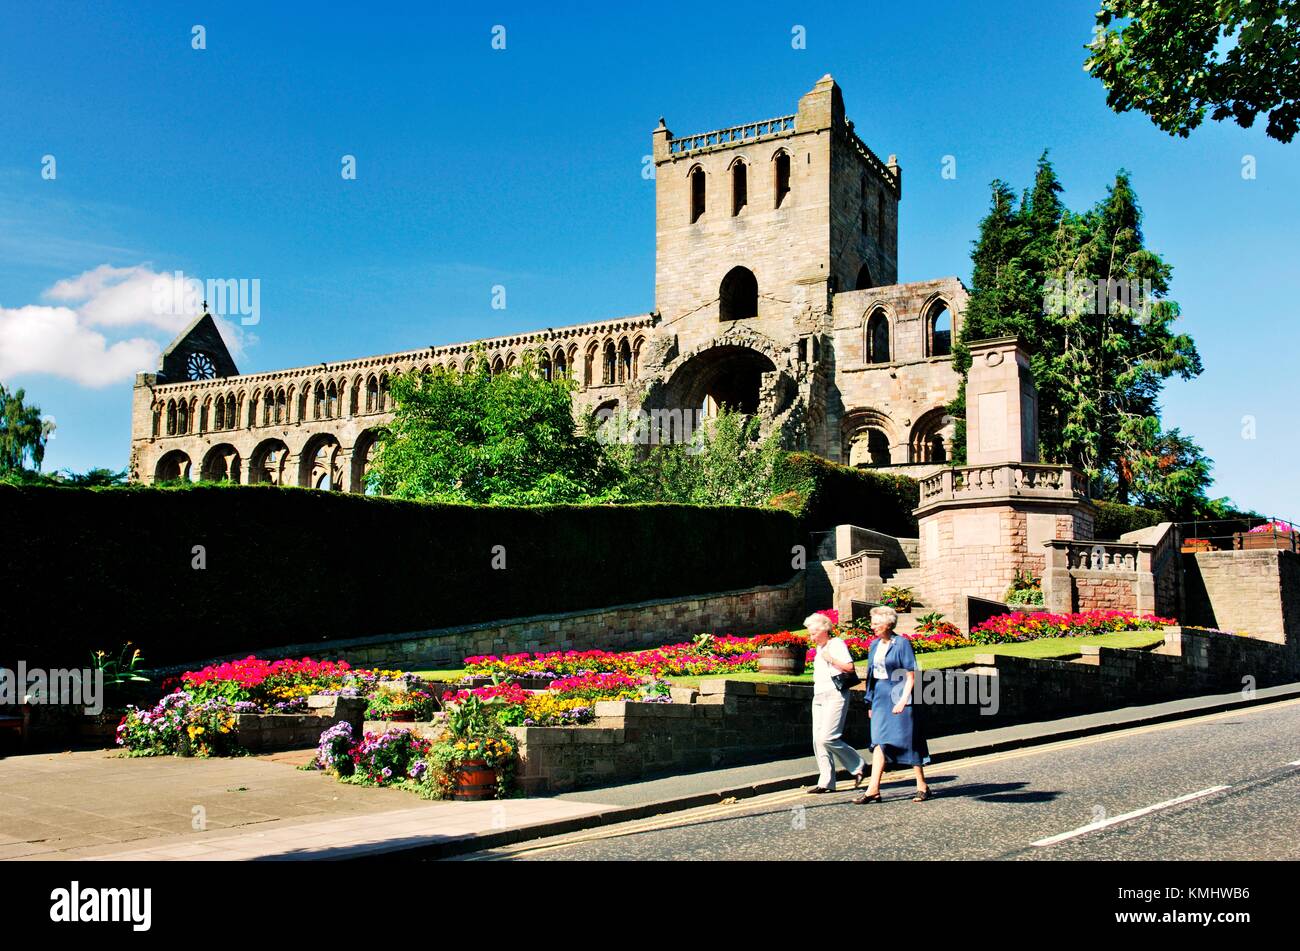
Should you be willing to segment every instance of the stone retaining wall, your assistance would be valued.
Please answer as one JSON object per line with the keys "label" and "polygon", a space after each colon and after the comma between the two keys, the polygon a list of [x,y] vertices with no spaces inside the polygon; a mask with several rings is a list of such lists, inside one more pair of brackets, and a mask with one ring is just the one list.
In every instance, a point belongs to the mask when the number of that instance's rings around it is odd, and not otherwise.
{"label": "stone retaining wall", "polygon": [[[472,625],[363,638],[303,643],[255,651],[256,657],[269,658],[309,656],[347,661],[355,666],[413,669],[458,669],[465,656],[539,651],[600,649],[618,651],[658,646],[705,632],[744,635],[766,633],[799,626],[804,613],[804,572],[800,571],[785,584],[616,606],[606,609],[543,615]],[[184,670],[235,657],[199,660],[175,669]],[[582,570],[600,570],[597,565]]]}
{"label": "stone retaining wall", "polygon": [[302,714],[237,714],[235,730],[238,745],[250,752],[258,753],[315,747],[322,733],[341,722],[352,724],[354,737],[361,735],[366,703],[365,699],[313,696],[308,699],[311,712]]}
{"label": "stone retaining wall", "polygon": [[1287,550],[1255,550],[1195,552],[1183,555],[1185,602],[1182,622],[1227,630],[1246,631],[1258,637],[1278,643],[1288,643],[1300,651],[1300,556]]}
{"label": "stone retaining wall", "polygon": [[[934,737],[1186,697],[1294,681],[1300,674],[1295,653],[1259,639],[1167,627],[1164,644],[1147,651],[1081,645],[1077,659],[1036,659],[993,654],[977,655],[972,667],[931,672],[922,682],[922,691],[940,692],[943,702],[922,704],[918,711],[928,735]],[[697,693],[676,690],[674,704],[603,702],[596,705],[597,722],[586,727],[517,727],[523,763],[518,777],[527,792],[541,793],[633,781],[656,775],[700,770],[811,752],[811,685],[705,680]],[[860,687],[854,691],[845,738],[859,748],[867,744],[870,726]],[[993,699],[996,712],[982,713],[980,699]]]}

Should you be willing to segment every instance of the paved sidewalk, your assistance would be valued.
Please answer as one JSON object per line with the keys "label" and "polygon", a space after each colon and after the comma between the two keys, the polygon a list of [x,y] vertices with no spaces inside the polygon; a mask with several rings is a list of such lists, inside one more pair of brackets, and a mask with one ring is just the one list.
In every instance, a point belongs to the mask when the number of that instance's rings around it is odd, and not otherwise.
{"label": "paved sidewalk", "polygon": [[[311,751],[231,759],[122,758],[110,751],[21,755],[0,760],[0,859],[252,860],[371,857],[388,853],[429,858],[462,853],[739,798],[793,788],[815,781],[815,765],[811,756],[668,777],[548,797],[476,803],[426,802],[406,792],[345,785],[325,775],[295,768],[310,759]],[[1300,696],[1300,684],[1258,690],[1248,701],[1238,693],[1184,700],[933,739],[929,747],[936,762]]]}

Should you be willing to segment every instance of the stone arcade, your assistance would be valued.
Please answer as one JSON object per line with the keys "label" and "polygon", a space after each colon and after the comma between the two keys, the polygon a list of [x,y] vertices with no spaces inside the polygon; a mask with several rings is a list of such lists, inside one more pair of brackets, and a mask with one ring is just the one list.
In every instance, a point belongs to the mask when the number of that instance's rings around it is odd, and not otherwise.
{"label": "stone arcade", "polygon": [[782,426],[815,453],[851,465],[891,465],[921,476],[946,460],[952,432],[944,410],[959,386],[949,353],[968,297],[956,277],[896,284],[901,169],[893,156],[884,162],[860,139],[845,114],[840,88],[826,75],[799,102],[797,113],[679,138],[662,121],[652,135],[656,183],[656,308],[650,313],[410,351],[253,374],[239,374],[210,315],[200,316],[163,354],[157,372],[138,374],[134,390],[130,477],[136,481],[203,479],[362,491],[377,432],[392,416],[387,383],[395,374],[439,366],[465,368],[479,353],[495,371],[510,367],[531,350],[542,372],[576,379],[575,411],[715,411],[720,404],[759,414],[766,429]]}

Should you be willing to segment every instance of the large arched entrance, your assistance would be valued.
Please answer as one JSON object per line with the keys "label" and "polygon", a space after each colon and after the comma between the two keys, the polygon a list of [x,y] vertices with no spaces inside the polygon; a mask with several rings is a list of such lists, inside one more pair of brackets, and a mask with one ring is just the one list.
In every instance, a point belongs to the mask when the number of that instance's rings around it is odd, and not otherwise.
{"label": "large arched entrance", "polygon": [[290,483],[286,476],[289,458],[288,447],[279,439],[268,439],[259,444],[251,456],[249,471],[249,482],[253,484],[267,484],[284,485]]}
{"label": "large arched entrance", "polygon": [[155,470],[155,482],[189,481],[191,477],[191,461],[188,455],[180,450],[172,450],[160,458]]}
{"label": "large arched entrance", "polygon": [[338,491],[343,490],[344,468],[343,452],[336,437],[329,434],[318,434],[308,441],[300,456],[298,485],[304,487]]}
{"label": "large arched entrance", "polygon": [[233,482],[237,483],[241,481],[241,458],[236,448],[226,442],[213,447],[205,456],[201,468],[201,477],[203,481],[220,482]]}
{"label": "large arched entrance", "polygon": [[674,372],[667,386],[666,409],[703,410],[706,416],[714,416],[722,406],[748,414],[758,413],[763,374],[776,371],[776,367],[771,358],[759,351],[740,345],[719,345],[703,350],[691,357]]}

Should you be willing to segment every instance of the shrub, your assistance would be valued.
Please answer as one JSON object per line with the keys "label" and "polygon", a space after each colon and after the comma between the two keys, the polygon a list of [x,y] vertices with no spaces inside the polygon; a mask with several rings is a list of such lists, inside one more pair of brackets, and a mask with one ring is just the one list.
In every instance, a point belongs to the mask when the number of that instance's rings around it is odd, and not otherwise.
{"label": "shrub", "polygon": [[840,524],[851,524],[898,537],[915,537],[918,531],[916,517],[911,513],[919,504],[919,486],[916,480],[906,476],[841,466],[809,453],[792,453],[787,456],[782,472],[781,507],[798,514],[807,532],[825,530]]}
{"label": "shrub", "polygon": [[[800,539],[798,522],[791,514],[768,509],[671,505],[489,507],[427,504],[274,486],[129,487],[94,489],[0,485],[0,523],[14,543],[0,547],[0,577],[21,579],[24,594],[0,613],[0,657],[54,666],[82,664],[88,653],[104,644],[134,640],[153,665],[337,638],[429,629],[781,583],[791,578],[790,551]],[[320,537],[323,531],[346,542],[339,557],[321,558]],[[503,546],[509,570],[493,568],[493,546]],[[206,570],[192,569],[196,543],[205,546]]]}
{"label": "shrub", "polygon": [[1125,533],[1156,525],[1165,520],[1161,512],[1152,509],[1106,501],[1095,501],[1096,513],[1093,535],[1098,540],[1116,540]]}

